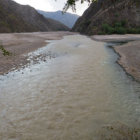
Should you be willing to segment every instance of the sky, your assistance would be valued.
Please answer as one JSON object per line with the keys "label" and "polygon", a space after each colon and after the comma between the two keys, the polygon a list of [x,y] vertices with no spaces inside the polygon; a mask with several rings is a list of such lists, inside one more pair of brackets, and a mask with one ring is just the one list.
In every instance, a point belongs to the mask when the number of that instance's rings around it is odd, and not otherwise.
{"label": "sky", "polygon": [[[16,1],[18,3],[25,5],[29,5],[37,9],[45,11],[55,11],[62,10],[67,0],[13,0]],[[82,15],[84,11],[88,8],[88,3],[84,2],[86,3],[82,4],[79,2],[77,2],[77,9],[75,14]],[[68,12],[73,13],[72,10],[69,9]]]}

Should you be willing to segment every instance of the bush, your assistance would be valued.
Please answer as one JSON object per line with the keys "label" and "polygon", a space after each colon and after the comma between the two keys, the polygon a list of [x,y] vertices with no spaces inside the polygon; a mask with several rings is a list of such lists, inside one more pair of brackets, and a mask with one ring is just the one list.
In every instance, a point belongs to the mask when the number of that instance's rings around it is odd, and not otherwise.
{"label": "bush", "polygon": [[110,34],[114,33],[114,27],[113,29],[110,25],[106,24],[103,24],[102,27],[102,31],[105,33]]}
{"label": "bush", "polygon": [[131,28],[127,29],[127,32],[131,34],[140,34],[140,28]]}
{"label": "bush", "polygon": [[7,55],[8,56],[12,54],[4,48],[3,45],[0,45],[0,50],[1,50],[3,55],[6,56]]}
{"label": "bush", "polygon": [[106,33],[101,31],[97,33],[100,35],[105,35]]}
{"label": "bush", "polygon": [[92,21],[89,20],[85,21],[86,26],[89,26],[91,22]]}
{"label": "bush", "polygon": [[121,23],[121,24],[124,28],[127,24],[127,21],[126,20],[122,20]]}
{"label": "bush", "polygon": [[126,27],[127,21],[125,20],[123,20],[120,22],[113,23],[115,24],[111,26],[112,25],[106,24],[102,24],[101,31],[100,30],[99,34],[124,34],[128,33],[133,34],[140,34],[140,27],[132,28],[128,28]]}
{"label": "bush", "polygon": [[126,34],[127,32],[125,28],[123,27],[115,27],[115,32],[113,33],[120,34]]}
{"label": "bush", "polygon": [[114,14],[115,17],[119,17],[119,14],[117,13]]}
{"label": "bush", "polygon": [[120,22],[116,22],[114,26],[115,27],[121,27],[122,25],[122,23]]}

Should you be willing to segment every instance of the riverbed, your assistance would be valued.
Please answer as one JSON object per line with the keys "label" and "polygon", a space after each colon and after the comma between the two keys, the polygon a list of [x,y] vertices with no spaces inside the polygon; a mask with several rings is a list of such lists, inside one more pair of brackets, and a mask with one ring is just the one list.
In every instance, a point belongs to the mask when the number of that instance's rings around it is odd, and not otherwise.
{"label": "riverbed", "polygon": [[[62,39],[52,41],[43,48],[41,48],[34,52],[29,54],[29,58],[36,55],[47,54],[43,62],[41,59],[38,63],[31,63],[30,65],[23,69],[11,72],[10,73],[0,77],[0,139],[5,140],[95,140],[111,138],[129,138],[130,133],[134,130],[138,132],[140,124],[140,84],[136,82],[123,71],[123,69],[115,62],[118,58],[117,54],[103,42],[95,41],[85,36],[79,35],[72,35],[70,36],[66,36]],[[136,138],[139,135],[135,134]]]}

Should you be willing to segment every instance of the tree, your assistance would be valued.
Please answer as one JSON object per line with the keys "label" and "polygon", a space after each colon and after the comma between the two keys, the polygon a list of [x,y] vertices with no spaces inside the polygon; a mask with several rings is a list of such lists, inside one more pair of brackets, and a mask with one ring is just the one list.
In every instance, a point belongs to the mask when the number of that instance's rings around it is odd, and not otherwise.
{"label": "tree", "polygon": [[[69,8],[73,8],[72,9],[75,13],[76,9],[76,2],[80,1],[81,3],[81,4],[85,2],[88,2],[90,4],[93,2],[99,1],[97,0],[67,0],[67,1],[63,9],[63,12],[66,12]],[[115,2],[118,0],[111,0],[111,1],[114,5],[115,8]],[[140,0],[136,0],[138,1]]]}
{"label": "tree", "polygon": [[80,1],[81,3],[81,4],[85,2],[88,2],[89,4],[97,0],[67,0],[67,1],[63,9],[64,13],[65,12],[70,8],[72,8],[73,11],[76,11],[75,5],[76,7],[76,2]]}

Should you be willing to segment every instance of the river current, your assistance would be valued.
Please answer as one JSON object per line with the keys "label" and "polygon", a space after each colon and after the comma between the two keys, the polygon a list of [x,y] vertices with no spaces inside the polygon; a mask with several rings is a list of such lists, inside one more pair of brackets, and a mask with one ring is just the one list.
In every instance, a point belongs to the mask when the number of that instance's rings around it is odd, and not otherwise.
{"label": "river current", "polygon": [[65,36],[62,40],[53,41],[49,44],[33,53],[29,55],[49,54],[46,60],[36,64],[33,64],[19,71],[13,71],[6,75],[0,77],[0,140],[97,140],[111,138],[116,140],[117,139],[126,138],[134,130],[140,127],[140,84],[136,82],[130,77],[128,77],[121,67],[115,61],[119,58],[111,48],[106,47],[105,43],[94,41],[85,36],[79,35]]}

